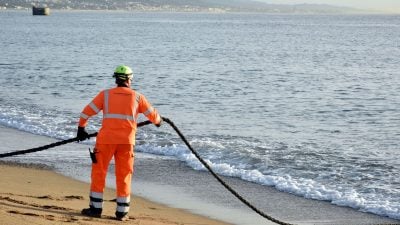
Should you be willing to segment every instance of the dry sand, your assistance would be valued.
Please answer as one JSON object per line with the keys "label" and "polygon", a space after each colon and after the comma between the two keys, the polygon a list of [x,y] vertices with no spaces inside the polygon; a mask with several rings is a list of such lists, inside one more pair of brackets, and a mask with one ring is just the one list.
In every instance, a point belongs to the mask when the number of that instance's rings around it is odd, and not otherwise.
{"label": "dry sand", "polygon": [[104,209],[102,218],[92,218],[84,216],[80,214],[81,209],[88,206],[88,196],[89,184],[74,180],[48,170],[44,169],[28,167],[21,165],[10,163],[0,163],[1,182],[0,189],[0,225],[13,225],[36,224],[44,225],[57,224],[117,224],[154,225],[197,224],[224,225],[225,223],[192,214],[183,210],[171,208],[155,203],[149,201],[139,197],[133,196],[132,206],[130,210],[130,220],[125,222],[118,221],[114,219],[115,205],[115,191],[110,189],[105,190],[105,196]]}

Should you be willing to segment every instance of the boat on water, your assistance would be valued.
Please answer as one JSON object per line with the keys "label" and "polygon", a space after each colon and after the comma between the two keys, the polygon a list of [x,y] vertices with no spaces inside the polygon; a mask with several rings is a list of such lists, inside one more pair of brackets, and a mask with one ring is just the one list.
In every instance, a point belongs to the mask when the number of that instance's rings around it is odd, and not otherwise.
{"label": "boat on water", "polygon": [[32,6],[32,15],[50,15],[50,8],[48,7],[40,7]]}

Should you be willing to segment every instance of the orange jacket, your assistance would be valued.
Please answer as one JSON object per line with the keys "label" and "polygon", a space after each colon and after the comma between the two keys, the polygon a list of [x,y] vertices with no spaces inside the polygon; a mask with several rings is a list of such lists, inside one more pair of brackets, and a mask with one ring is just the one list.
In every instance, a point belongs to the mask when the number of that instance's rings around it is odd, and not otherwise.
{"label": "orange jacket", "polygon": [[103,115],[102,126],[97,136],[96,144],[135,144],[136,126],[138,115],[139,113],[143,113],[153,124],[159,124],[161,121],[161,117],[146,99],[145,96],[127,87],[115,87],[117,88],[108,89],[100,92],[82,111],[79,122],[79,126],[84,127],[86,126],[90,117],[102,111],[103,111]]}

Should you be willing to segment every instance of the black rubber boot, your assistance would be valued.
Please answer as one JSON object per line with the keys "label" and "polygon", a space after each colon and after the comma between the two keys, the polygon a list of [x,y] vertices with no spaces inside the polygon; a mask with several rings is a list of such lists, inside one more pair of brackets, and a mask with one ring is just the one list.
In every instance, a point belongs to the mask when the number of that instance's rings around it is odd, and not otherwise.
{"label": "black rubber boot", "polygon": [[82,209],[81,214],[87,216],[91,217],[100,218],[102,213],[102,209],[98,209],[91,206],[89,207],[91,208],[88,208]]}
{"label": "black rubber boot", "polygon": [[123,212],[116,212],[115,215],[116,215],[116,219],[120,221],[128,221],[129,219],[128,213],[127,212],[121,213]]}

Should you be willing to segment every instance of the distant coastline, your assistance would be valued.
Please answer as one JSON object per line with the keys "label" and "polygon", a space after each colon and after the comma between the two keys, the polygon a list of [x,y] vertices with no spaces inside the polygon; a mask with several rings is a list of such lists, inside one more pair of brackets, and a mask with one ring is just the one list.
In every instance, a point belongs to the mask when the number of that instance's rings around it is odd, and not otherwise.
{"label": "distant coastline", "polygon": [[[282,15],[384,15],[388,16],[389,15],[398,16],[398,13],[384,12],[379,11],[379,12],[370,11],[350,12],[322,13],[324,12],[291,12],[293,13],[285,12],[263,12],[241,11],[225,11],[221,10],[209,11],[203,10],[205,11],[169,11],[163,10],[165,11],[159,10],[160,11],[152,10],[128,10],[120,9],[116,10],[96,9],[55,9],[51,8],[51,12],[72,12],[70,13],[77,12],[89,12],[98,13],[105,12],[136,13],[197,13],[202,14],[200,13],[221,14],[259,14]],[[23,12],[32,13],[32,8],[4,8],[0,7],[0,12],[13,12],[11,11],[19,12],[17,11]]]}
{"label": "distant coastline", "polygon": [[[369,11],[345,7],[341,7],[322,4],[298,4],[294,5],[274,4],[269,4],[255,1],[233,0],[229,1],[225,0],[213,0],[203,1],[183,0],[179,2],[167,0],[160,0],[149,2],[142,0],[132,2],[128,0],[123,0],[119,1],[115,0],[108,1],[104,0],[83,0],[78,2],[70,3],[65,1],[45,0],[40,3],[54,10],[75,10],[118,11],[151,12],[212,12],[216,13],[239,12],[277,13],[290,14],[352,14],[375,13],[382,13],[384,12]],[[0,0],[0,10],[12,9],[21,10],[30,10],[34,2],[19,0]]]}

